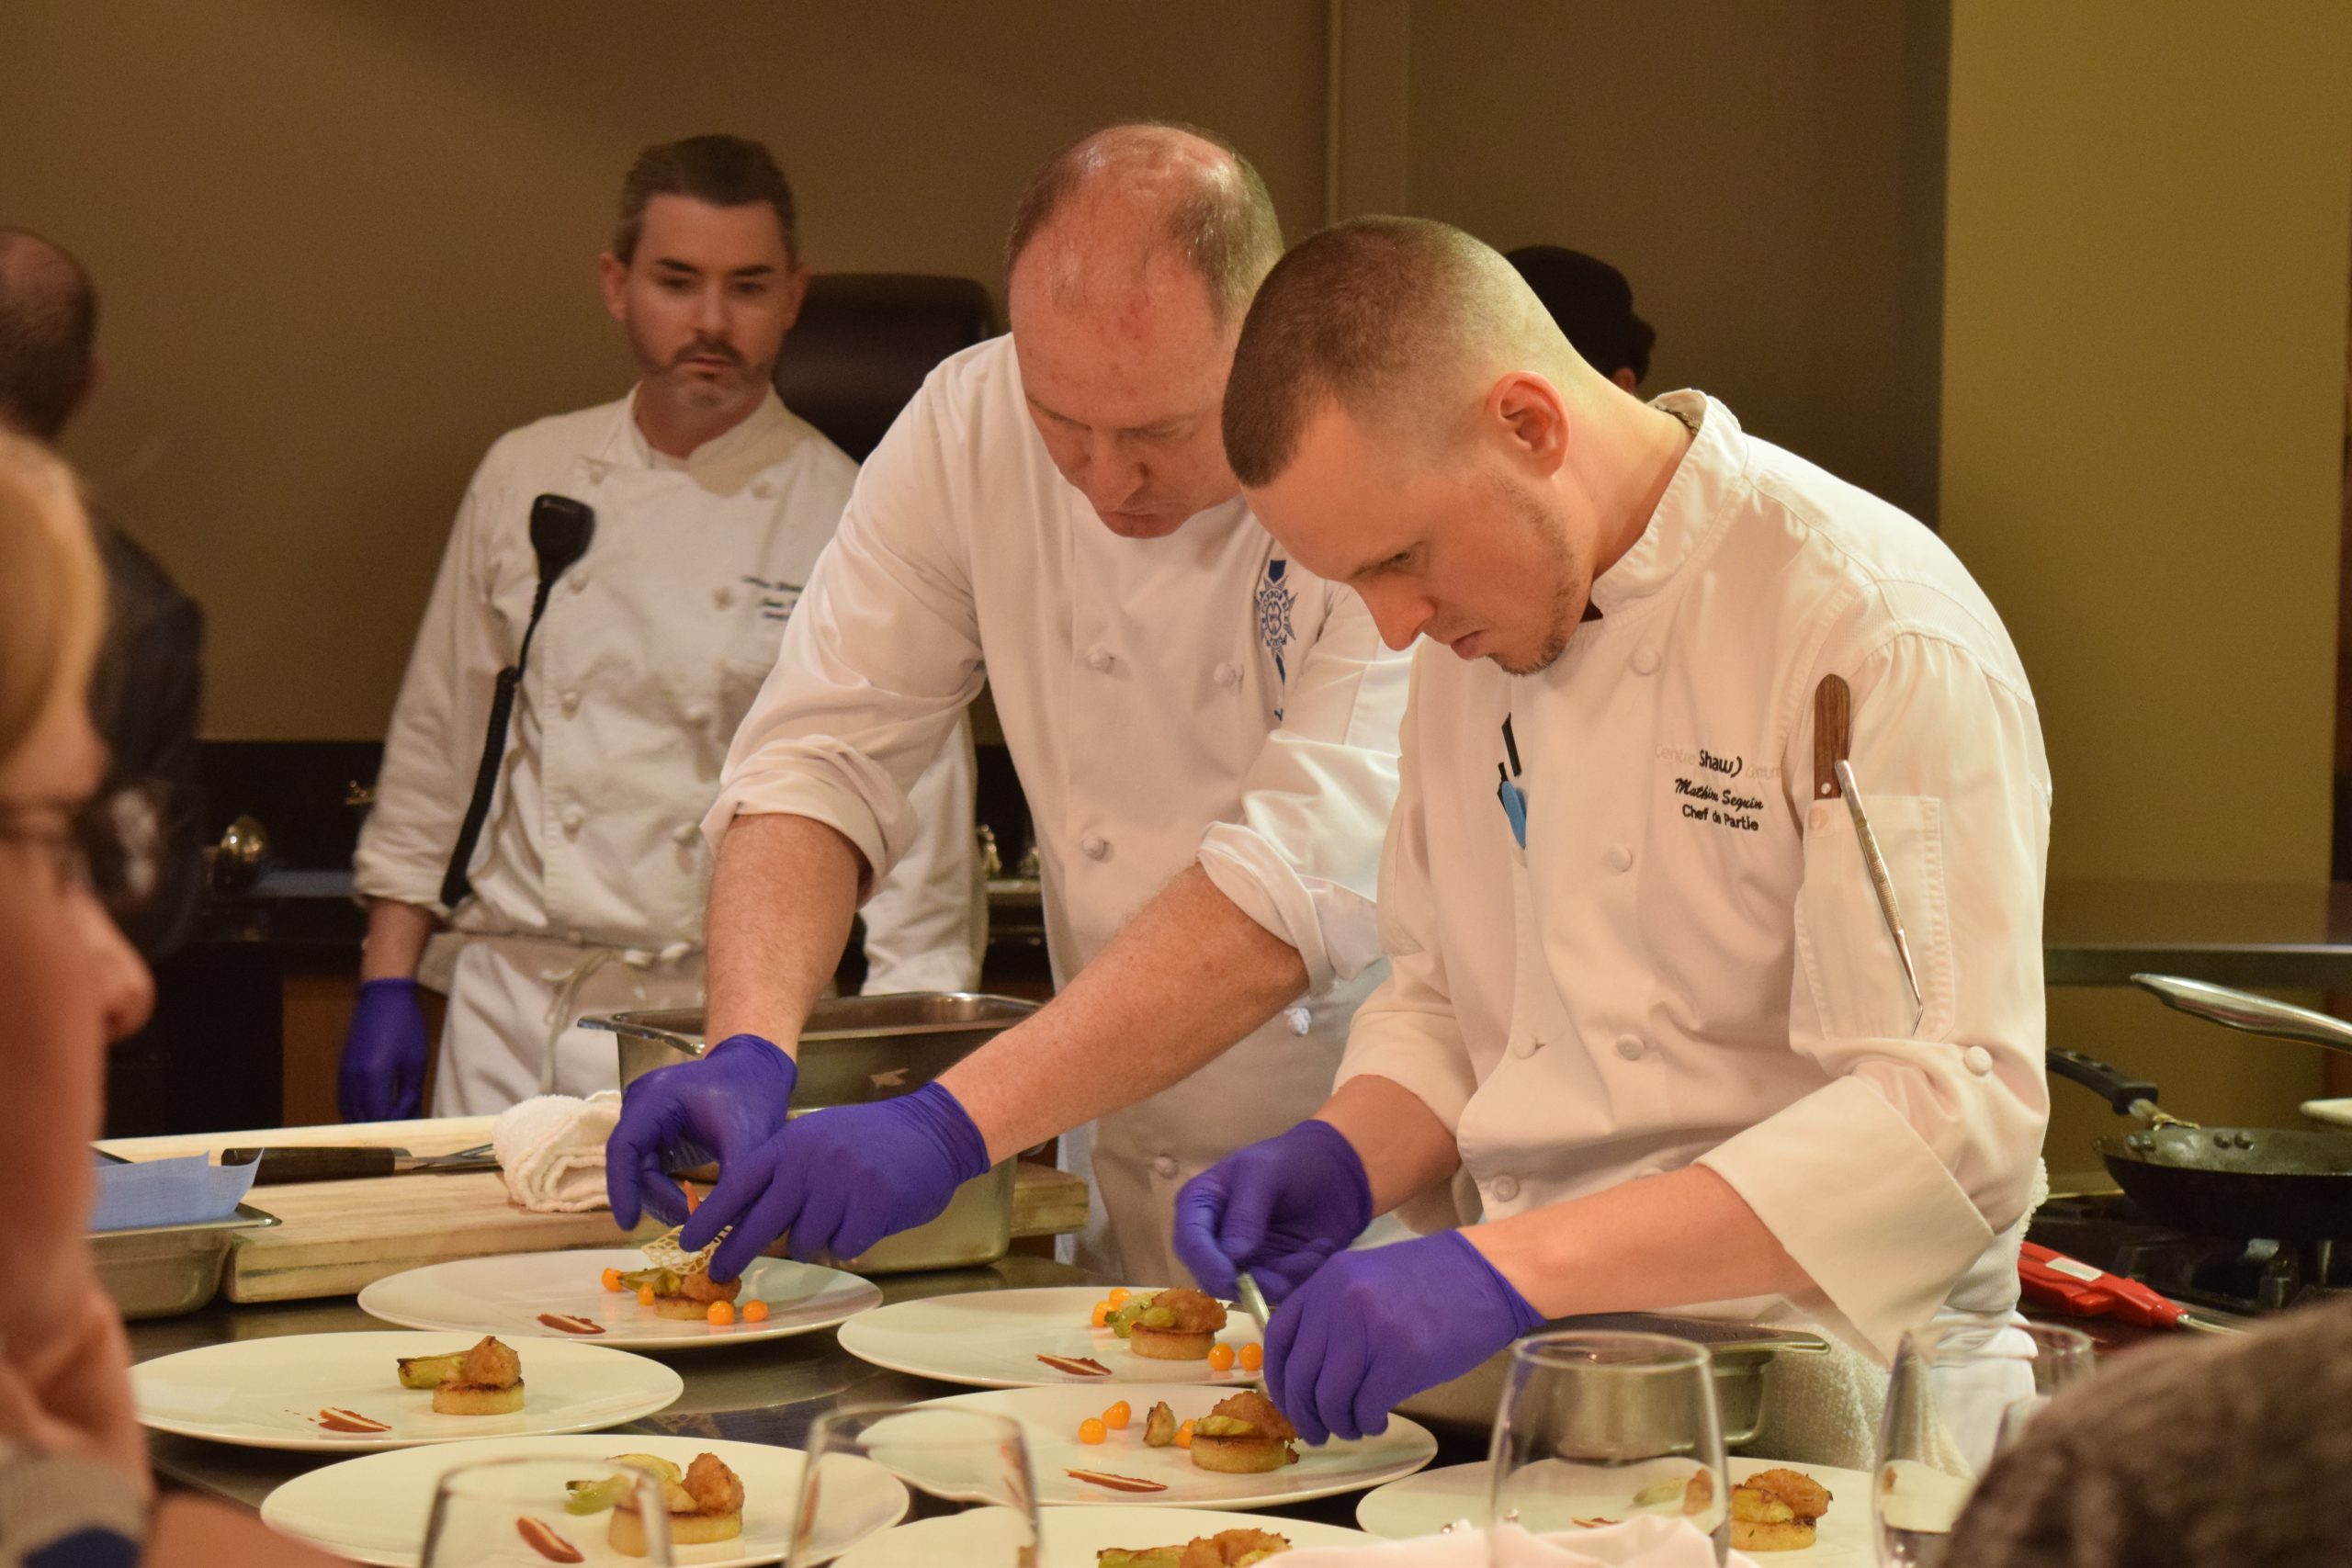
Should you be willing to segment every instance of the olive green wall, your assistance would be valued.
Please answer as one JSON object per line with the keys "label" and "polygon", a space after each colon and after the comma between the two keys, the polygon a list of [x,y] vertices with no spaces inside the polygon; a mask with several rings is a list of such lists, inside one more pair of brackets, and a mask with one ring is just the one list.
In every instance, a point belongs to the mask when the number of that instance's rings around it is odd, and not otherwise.
{"label": "olive green wall", "polygon": [[[2038,690],[2055,783],[2052,876],[2315,882],[2328,875],[2344,415],[2347,242],[2352,209],[2352,8],[2299,4],[2147,6],[2128,0],[1955,0],[1951,41],[1941,413],[1941,528],[2002,609]],[[2292,1122],[2296,1100],[2320,1089],[2318,1053],[2226,1035],[2129,993],[2052,991],[2052,1042],[2107,1052],[2158,1081],[2180,1113],[2214,1123]],[[2113,1123],[2088,1096],[2059,1089],[2052,1164],[2080,1169],[2087,1139]]]}

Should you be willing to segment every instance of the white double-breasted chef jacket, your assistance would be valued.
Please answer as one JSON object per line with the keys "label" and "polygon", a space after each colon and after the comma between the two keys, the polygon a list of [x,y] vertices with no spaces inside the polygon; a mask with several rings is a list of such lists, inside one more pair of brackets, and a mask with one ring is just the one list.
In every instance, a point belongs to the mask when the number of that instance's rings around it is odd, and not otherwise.
{"label": "white double-breasted chef jacket", "polygon": [[[1170,536],[1139,541],[1114,536],[1056,469],[1031,420],[1011,338],[978,344],[939,367],[865,466],[837,536],[815,571],[775,670],[736,739],[707,829],[715,840],[737,812],[799,814],[834,826],[878,868],[897,864],[910,843],[907,789],[922,760],[987,679],[1035,825],[1053,972],[1064,983],[1179,872],[1196,863],[1249,916],[1300,951],[1310,987],[1294,1006],[1184,1082],[1101,1122],[1090,1152],[1098,1210],[1077,1256],[1126,1278],[1184,1280],[1167,1237],[1177,1187],[1219,1156],[1309,1116],[1329,1092],[1352,1008],[1374,978],[1379,954],[1374,898],[1380,843],[1393,799],[1408,662],[1385,648],[1359,598],[1290,564],[1239,498],[1193,516]],[[1087,1140],[1064,1138],[1066,1158],[1086,1169]]]}
{"label": "white double-breasted chef jacket", "polygon": [[[634,421],[631,398],[523,426],[495,442],[472,479],[454,525],[391,719],[376,798],[355,860],[358,891],[443,911],[458,935],[435,1111],[444,1114],[492,1112],[549,1086],[582,1095],[616,1080],[613,1036],[569,1027],[585,1013],[698,1003],[709,853],[699,832],[733,730],[767,674],[813,565],[838,525],[857,466],[771,394],[745,421],[677,461],[651,450]],[[980,931],[970,739],[944,727],[918,764],[925,769],[902,863],[867,908],[870,990],[967,988],[976,981]],[[471,866],[472,893],[454,910],[441,910],[440,886],[473,786],[498,671],[516,659],[538,581],[527,521],[541,492],[575,497],[595,513],[591,546],[557,582],[529,650],[495,797]]]}
{"label": "white double-breasted chef jacket", "polygon": [[[1597,610],[1550,669],[1524,679],[1425,643],[1416,654],[1400,802],[1385,851],[1380,914],[1393,972],[1359,1011],[1341,1077],[1375,1073],[1407,1087],[1454,1132],[1476,1197],[1411,1213],[1416,1223],[1502,1217],[1697,1163],[1722,1175],[1820,1287],[1815,1299],[1693,1303],[1702,1314],[1815,1323],[1883,1362],[1904,1329],[1946,1304],[1997,1312],[2016,1302],[2016,1253],[2047,1117],[2041,923],[2051,790],[2036,708],[2018,659],[1992,605],[1944,544],[1909,516],[1740,429],[1724,405],[1685,391],[1657,400],[1697,431],[1645,533],[1592,587]],[[1918,1023],[1843,801],[1814,799],[1813,717],[1816,683],[1834,673],[1851,686],[1851,764],[1898,894],[1927,1004]],[[1509,717],[1527,806],[1523,851],[1498,797]]]}

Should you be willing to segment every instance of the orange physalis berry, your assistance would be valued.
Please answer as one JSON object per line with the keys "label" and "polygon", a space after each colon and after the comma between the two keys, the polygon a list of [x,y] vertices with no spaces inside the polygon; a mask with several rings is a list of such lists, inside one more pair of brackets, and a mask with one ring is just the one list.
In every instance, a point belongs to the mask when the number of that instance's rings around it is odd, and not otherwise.
{"label": "orange physalis berry", "polygon": [[743,1304],[741,1314],[741,1321],[748,1323],[764,1322],[769,1316],[770,1310],[767,1303],[759,1299],[754,1299]]}
{"label": "orange physalis berry", "polygon": [[1107,1430],[1103,1422],[1096,1418],[1088,1418],[1080,1422],[1079,1435],[1080,1443],[1088,1445],[1100,1445],[1107,1441]]}
{"label": "orange physalis berry", "polygon": [[1106,1427],[1113,1430],[1125,1430],[1132,1420],[1132,1408],[1128,1402],[1123,1400],[1114,1404],[1105,1411],[1102,1418]]}
{"label": "orange physalis berry", "polygon": [[1245,1371],[1255,1371],[1261,1369],[1264,1357],[1263,1348],[1261,1343],[1251,1342],[1242,1347],[1239,1352],[1239,1364]]}
{"label": "orange physalis berry", "polygon": [[729,1301],[721,1300],[712,1302],[708,1304],[706,1314],[707,1322],[713,1326],[729,1326],[736,1321],[736,1313],[733,1303]]}
{"label": "orange physalis berry", "polygon": [[1096,1303],[1091,1314],[1091,1325],[1097,1328],[1106,1326],[1108,1315],[1114,1308],[1108,1301]]}
{"label": "orange physalis berry", "polygon": [[653,1304],[655,1298],[655,1292],[650,1283],[639,1286],[637,1292],[637,1299],[640,1304],[650,1306]]}
{"label": "orange physalis berry", "polygon": [[1194,1420],[1188,1419],[1180,1424],[1174,1438],[1174,1444],[1181,1449],[1189,1449],[1193,1446],[1194,1436]]}
{"label": "orange physalis berry", "polygon": [[1110,1292],[1108,1298],[1109,1305],[1114,1309],[1125,1303],[1132,1296],[1132,1291],[1125,1287],[1115,1287]]}
{"label": "orange physalis berry", "polygon": [[1220,1371],[1228,1370],[1235,1364],[1236,1353],[1232,1346],[1222,1343],[1212,1345],[1206,1359],[1213,1371]]}
{"label": "orange physalis berry", "polygon": [[617,1269],[608,1268],[602,1271],[602,1284],[605,1291],[616,1292],[622,1290],[621,1271]]}

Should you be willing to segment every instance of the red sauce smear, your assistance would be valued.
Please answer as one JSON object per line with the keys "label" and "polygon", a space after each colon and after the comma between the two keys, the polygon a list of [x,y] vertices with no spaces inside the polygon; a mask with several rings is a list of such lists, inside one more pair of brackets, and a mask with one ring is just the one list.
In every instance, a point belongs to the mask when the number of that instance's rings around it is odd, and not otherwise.
{"label": "red sauce smear", "polygon": [[554,1314],[540,1314],[537,1320],[543,1325],[565,1333],[579,1335],[601,1335],[606,1332],[604,1326],[583,1318]]}
{"label": "red sauce smear", "polygon": [[1071,1358],[1040,1354],[1036,1359],[1053,1369],[1071,1375],[1108,1377],[1112,1375],[1110,1369],[1091,1358]]}
{"label": "red sauce smear", "polygon": [[583,1552],[541,1520],[526,1516],[517,1519],[518,1531],[526,1542],[544,1557],[558,1563],[579,1563],[585,1561]]}
{"label": "red sauce smear", "polygon": [[389,1431],[390,1426],[354,1411],[337,1408],[329,1408],[321,1411],[315,1421],[322,1429],[332,1432],[356,1434],[372,1434]]}
{"label": "red sauce smear", "polygon": [[1162,1492],[1168,1489],[1165,1483],[1107,1472],[1071,1469],[1065,1472],[1066,1475],[1080,1482],[1121,1493],[1144,1494]]}

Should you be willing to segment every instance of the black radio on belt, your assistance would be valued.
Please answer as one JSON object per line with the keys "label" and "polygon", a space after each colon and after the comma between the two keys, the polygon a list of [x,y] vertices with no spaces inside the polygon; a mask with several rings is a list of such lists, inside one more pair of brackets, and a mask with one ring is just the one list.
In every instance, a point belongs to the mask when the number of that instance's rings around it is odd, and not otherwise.
{"label": "black radio on belt", "polygon": [[537,559],[538,579],[532,610],[515,662],[499,671],[484,746],[472,795],[440,890],[443,906],[453,909],[470,892],[469,866],[494,794],[499,767],[503,756],[514,697],[525,671],[531,639],[544,613],[555,581],[586,552],[594,535],[594,513],[586,503],[560,494],[544,493],[534,499],[528,530]]}

